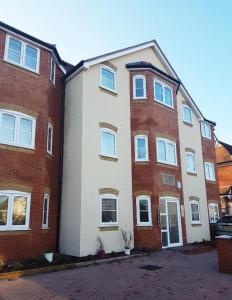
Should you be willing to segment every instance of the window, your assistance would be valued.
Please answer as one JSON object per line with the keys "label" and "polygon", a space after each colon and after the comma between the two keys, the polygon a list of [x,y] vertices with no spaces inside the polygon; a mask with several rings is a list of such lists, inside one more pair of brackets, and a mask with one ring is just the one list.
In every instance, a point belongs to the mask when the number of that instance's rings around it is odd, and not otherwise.
{"label": "window", "polygon": [[155,100],[169,107],[173,108],[173,97],[171,88],[164,84],[160,82],[156,81],[154,83],[154,90]]}
{"label": "window", "polygon": [[44,229],[48,228],[48,224],[49,210],[49,195],[47,194],[44,195],[43,210],[42,226],[43,230]]}
{"label": "window", "polygon": [[210,125],[204,122],[201,122],[201,127],[202,137],[209,139],[211,139],[211,129]]}
{"label": "window", "polygon": [[133,77],[133,98],[136,99],[145,99],[146,97],[146,77],[143,75],[137,75]]}
{"label": "window", "polygon": [[190,152],[186,152],[186,156],[187,168],[187,172],[196,174],[196,169],[195,156],[194,154]]}
{"label": "window", "polygon": [[214,164],[209,162],[205,162],[204,165],[205,172],[205,176],[206,180],[213,181],[215,181],[215,175]]}
{"label": "window", "polygon": [[50,75],[50,79],[55,86],[56,71],[56,65],[53,59],[51,57]]}
{"label": "window", "polygon": [[29,225],[30,203],[30,195],[31,194],[14,191],[0,191],[0,230],[11,230],[24,229],[28,229]]}
{"label": "window", "polygon": [[47,152],[52,155],[53,141],[53,127],[51,123],[48,123],[48,127],[47,138]]}
{"label": "window", "polygon": [[135,136],[135,161],[147,161],[149,160],[148,153],[148,137],[143,135],[137,135],[139,136]]}
{"label": "window", "polygon": [[157,160],[158,162],[173,165],[177,165],[176,150],[176,144],[173,142],[172,141],[161,138],[157,138],[156,140],[157,156]]}
{"label": "window", "polygon": [[140,196],[136,198],[137,214],[137,225],[142,226],[147,226],[152,225],[151,210],[151,204],[150,197],[148,196]]}
{"label": "window", "polygon": [[190,201],[191,215],[191,223],[194,224],[200,224],[200,208],[199,201],[195,200],[191,200],[193,201]]}
{"label": "window", "polygon": [[116,133],[113,131],[109,129],[105,128],[101,128],[101,155],[115,158],[116,156]]}
{"label": "window", "polygon": [[100,77],[101,79],[100,86],[113,92],[115,92],[116,88],[115,77],[115,71],[112,69],[106,66],[102,66],[100,70]]}
{"label": "window", "polygon": [[35,124],[36,122],[34,118],[18,112],[6,110],[0,110],[0,143],[28,148],[34,148],[35,138]]}
{"label": "window", "polygon": [[107,194],[105,195],[101,195],[100,199],[100,203],[101,209],[100,207],[101,214],[100,225],[108,225],[106,226],[113,225],[117,225],[118,223],[118,207],[117,198],[115,195]]}
{"label": "window", "polygon": [[192,111],[190,107],[185,105],[183,107],[183,121],[189,124],[192,124]]}
{"label": "window", "polygon": [[209,219],[210,223],[216,223],[219,219],[219,215],[218,204],[212,203],[210,203],[209,206]]}
{"label": "window", "polygon": [[39,71],[39,57],[40,53],[39,49],[25,42],[19,40],[10,36],[7,36],[6,41],[6,43],[5,60],[9,62],[17,65],[32,71],[37,72]]}

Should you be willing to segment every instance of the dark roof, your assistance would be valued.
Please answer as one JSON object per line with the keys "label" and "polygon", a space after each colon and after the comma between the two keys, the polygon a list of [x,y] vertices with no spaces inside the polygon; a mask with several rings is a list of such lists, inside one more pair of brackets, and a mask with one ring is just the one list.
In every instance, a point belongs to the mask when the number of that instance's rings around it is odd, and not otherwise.
{"label": "dark roof", "polygon": [[131,69],[136,69],[140,68],[145,69],[143,68],[151,69],[170,79],[178,84],[182,83],[177,79],[171,76],[160,69],[151,64],[151,63],[141,61],[139,62],[130,63],[126,64],[126,68]]}
{"label": "dark roof", "polygon": [[220,195],[229,195],[231,192],[232,186],[228,185],[229,186],[220,186]]}
{"label": "dark roof", "polygon": [[232,154],[232,145],[227,144],[223,142],[219,141],[220,144],[228,151],[231,156]]}
{"label": "dark roof", "polygon": [[56,48],[56,45],[45,42],[35,37],[17,29],[16,28],[9,25],[0,21],[0,27],[1,27],[12,32],[32,41],[43,46],[52,50],[57,58],[60,64],[66,69],[66,66],[70,65],[62,60]]}
{"label": "dark roof", "polygon": [[214,126],[216,126],[216,122],[209,120],[205,118],[204,119],[205,121],[213,125]]}

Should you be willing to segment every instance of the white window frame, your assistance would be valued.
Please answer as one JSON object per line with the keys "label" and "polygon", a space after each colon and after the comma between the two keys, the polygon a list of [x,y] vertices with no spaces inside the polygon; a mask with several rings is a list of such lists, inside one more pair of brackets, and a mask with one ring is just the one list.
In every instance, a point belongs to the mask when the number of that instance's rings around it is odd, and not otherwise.
{"label": "white window frame", "polygon": [[[100,215],[99,226],[102,227],[109,227],[118,226],[118,217],[119,213],[117,212],[119,212],[118,203],[118,197],[116,195],[110,194],[103,194],[99,196],[100,202]],[[105,198],[109,199],[113,199],[116,200],[116,222],[102,222],[102,199],[106,199]]]}
{"label": "white window frame", "polygon": [[[204,163],[205,179],[209,181],[216,181],[215,172],[215,167],[213,163],[209,162],[204,162]],[[212,168],[213,173],[213,177],[211,179],[210,174],[210,168]],[[208,173],[207,171],[208,168]]]}
{"label": "white window frame", "polygon": [[[211,127],[208,123],[204,122],[201,122],[201,131],[202,137],[206,138],[207,139],[211,140]],[[206,128],[208,128],[209,135],[207,135],[207,131]]]}
{"label": "white window frame", "polygon": [[[53,152],[53,126],[49,121],[47,131],[47,154],[48,152],[51,156]],[[49,129],[51,129],[51,148],[49,151]]]}
{"label": "white window frame", "polygon": [[[156,148],[157,158],[157,162],[165,164],[177,166],[177,158],[176,143],[170,140],[163,138],[157,137],[156,140]],[[172,144],[174,146],[175,158],[175,163],[173,163],[163,160],[159,159],[158,154],[158,142],[161,141],[165,143],[165,155],[167,158],[167,144]]]}
{"label": "white window frame", "polygon": [[[188,173],[197,174],[196,163],[195,154],[191,152],[186,152],[186,168]],[[188,169],[188,156],[192,156],[194,164],[194,170],[192,170]]]}
{"label": "white window frame", "polygon": [[[220,218],[218,204],[217,204],[213,202],[211,202],[211,204],[210,202],[208,206],[209,212],[209,222],[212,223],[216,223],[219,219]],[[210,219],[210,207],[213,207],[213,220]],[[218,219],[216,221],[215,215],[216,215],[214,211],[214,210],[215,206],[217,210]]]}
{"label": "white window frame", "polygon": [[[102,156],[114,158],[117,158],[117,133],[114,131],[110,129],[106,128],[101,128],[100,133],[101,148],[100,151],[101,154],[100,155]],[[114,149],[115,155],[111,155],[109,154],[103,153],[102,136],[102,133],[108,133],[114,135],[114,138],[115,142]]]}
{"label": "white window frame", "polygon": [[[190,206],[190,210],[191,224],[201,224],[201,215],[200,206],[200,202],[197,200],[191,200],[190,202],[189,200]],[[198,206],[199,220],[197,221],[192,219],[192,208],[191,204],[197,204]]]}
{"label": "white window frame", "polygon": [[[149,161],[149,156],[148,141],[148,136],[146,135],[137,135],[134,137],[135,153],[135,161]],[[146,153],[146,157],[141,159],[142,158],[138,158],[138,139],[145,139],[145,145]]]}
{"label": "white window frame", "polygon": [[[8,202],[7,221],[7,225],[0,225],[0,231],[9,231],[14,230],[12,231],[19,230],[29,230],[30,214],[31,195],[32,194],[14,190],[0,190],[0,194],[1,196],[4,195],[8,196]],[[25,225],[14,225],[12,224],[13,210],[13,205],[14,197],[18,197],[16,196],[23,196],[27,197],[26,219]]]}
{"label": "white window frame", "polygon": [[[49,213],[49,201],[50,199],[49,194],[45,193],[47,194],[44,194],[43,207],[42,222],[42,229],[48,229]],[[45,199],[47,199],[47,210],[46,221],[44,217],[45,212],[44,207]]]}
{"label": "white window frame", "polygon": [[[51,56],[50,71],[50,80],[55,86],[56,78],[56,64],[53,58]],[[54,64],[54,75],[53,73],[54,77],[53,79],[52,77],[52,67]]]}
{"label": "white window frame", "polygon": [[[168,85],[164,83],[161,81],[155,79],[153,85],[154,97],[154,101],[158,102],[159,103],[163,104],[163,105],[168,107],[174,109],[174,101],[172,88]],[[172,103],[172,105],[169,105],[164,102],[164,94],[165,96],[164,88],[166,88],[170,89],[171,93]],[[162,89],[163,101],[161,101],[156,98],[155,83],[157,83],[161,85]]]}
{"label": "white window frame", "polygon": [[[1,126],[2,118],[2,114],[7,114],[12,116],[15,117],[15,127],[14,138],[14,142],[6,142],[0,138],[0,144],[2,144],[14,146],[18,147],[31,149],[35,149],[35,138],[36,124],[36,120],[35,118],[30,116],[16,111],[10,110],[0,109],[0,128]],[[31,145],[30,146],[24,145],[19,143],[19,137],[20,119],[26,119],[31,121],[32,123],[31,141]]]}
{"label": "white window frame", "polygon": [[[133,76],[133,99],[145,99],[147,98],[146,91],[146,76],[144,75],[137,75]],[[143,86],[144,96],[140,97],[137,97],[136,94],[136,79],[142,79],[143,81]]]}
{"label": "white window frame", "polygon": [[[152,222],[151,205],[151,197],[146,195],[144,195],[136,197],[136,204],[137,220],[137,226],[152,226]],[[147,222],[141,222],[140,219],[140,205],[139,205],[141,200],[147,200],[148,202],[148,215],[149,221]]]}
{"label": "white window frame", "polygon": [[[116,93],[116,71],[109,67],[105,65],[102,65],[100,68],[100,87],[102,87],[102,88],[110,91],[114,93]],[[110,72],[114,75],[114,89],[112,89],[108,87],[103,85],[102,80],[102,69],[104,69]]]}
{"label": "white window frame", "polygon": [[[191,124],[193,124],[192,115],[192,109],[187,105],[183,105],[183,122],[189,124],[193,125]],[[185,119],[185,117],[184,110],[187,109],[190,111],[191,121]]]}
{"label": "white window frame", "polygon": [[[21,40],[14,36],[8,35],[7,33],[6,38],[5,44],[4,61],[5,61],[11,64],[18,66],[22,68],[38,74],[39,74],[40,58],[40,49],[37,47],[31,44]],[[11,38],[21,43],[22,44],[21,51],[20,63],[15,63],[17,62],[12,61],[7,58],[8,54],[9,44],[10,38]],[[26,46],[29,46],[37,50],[37,60],[36,69],[28,68],[30,67],[25,66],[25,60]]]}

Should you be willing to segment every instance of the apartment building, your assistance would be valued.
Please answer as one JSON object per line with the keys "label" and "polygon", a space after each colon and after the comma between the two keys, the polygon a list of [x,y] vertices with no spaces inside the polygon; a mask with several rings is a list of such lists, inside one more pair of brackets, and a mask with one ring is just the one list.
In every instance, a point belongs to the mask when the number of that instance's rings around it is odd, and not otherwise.
{"label": "apartment building", "polygon": [[56,251],[58,204],[60,185],[59,175],[60,169],[60,157],[62,106],[62,84],[61,79],[65,71],[65,62],[63,66],[55,46],[44,42],[1,22],[0,23],[0,161],[0,262],[39,255],[45,251]]}

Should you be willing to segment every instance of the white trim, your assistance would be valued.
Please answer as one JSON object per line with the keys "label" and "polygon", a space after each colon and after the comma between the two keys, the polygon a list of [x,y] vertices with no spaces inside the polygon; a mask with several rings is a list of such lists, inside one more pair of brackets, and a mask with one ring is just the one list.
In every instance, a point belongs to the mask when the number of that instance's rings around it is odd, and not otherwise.
{"label": "white trim", "polygon": [[[99,196],[100,204],[100,214],[99,227],[103,227],[106,226],[104,227],[118,226],[118,197],[116,195],[110,194],[102,194]],[[102,222],[102,199],[112,199],[116,200],[116,222]]]}
{"label": "white trim", "polygon": [[[208,204],[209,214],[209,222],[211,223],[215,223],[219,220],[220,216],[219,215],[219,211],[218,204],[217,204],[213,202],[212,202]],[[211,220],[210,213],[210,207],[214,208],[213,209],[213,220]],[[215,207],[217,210],[216,214],[215,212]],[[216,216],[217,214],[218,218],[216,220]]]}
{"label": "white trim", "polygon": [[[151,207],[151,197],[149,196],[143,195],[141,196],[137,196],[136,199],[136,210],[137,222],[137,226],[152,226],[152,222]],[[147,222],[141,222],[140,219],[140,205],[139,205],[141,200],[146,200],[148,203],[148,217],[149,221]]]}
{"label": "white trim", "polygon": [[[101,144],[100,151],[100,155],[108,157],[117,158],[117,133],[114,131],[107,128],[101,128],[100,133],[100,146]],[[113,155],[106,153],[103,152],[102,137],[102,133],[106,133],[110,134],[114,136],[114,152],[115,154]]]}
{"label": "white trim", "polygon": [[[183,109],[182,113],[183,117],[183,122],[189,124],[193,125],[192,116],[192,111],[191,107],[187,105],[183,105]],[[191,112],[190,113],[191,121],[185,119],[185,117],[184,110],[187,109]]]}
{"label": "white trim", "polygon": [[[15,142],[6,142],[0,138],[0,144],[2,144],[20,147],[22,148],[33,149],[35,148],[35,140],[36,124],[36,120],[35,118],[17,111],[2,109],[0,109],[0,127],[1,129],[2,114],[7,114],[13,116],[15,119],[14,141]],[[30,146],[21,144],[19,142],[20,122],[21,119],[26,119],[31,121],[32,122],[31,135],[31,144]]]}
{"label": "white trim", "polygon": [[[148,140],[148,136],[146,135],[137,135],[134,137],[135,153],[135,161],[149,161],[149,153]],[[138,158],[138,139],[145,139],[145,143],[146,157],[144,158]]]}
{"label": "white trim", "polygon": [[[146,76],[144,75],[136,75],[134,76],[133,77],[133,99],[147,99],[146,90]],[[136,79],[142,79],[143,81],[143,94],[145,95],[138,97],[136,95]]]}
{"label": "white trim", "polygon": [[[55,86],[56,78],[56,64],[53,58],[51,56],[50,69],[50,80]],[[55,78],[52,78],[52,68],[53,70],[52,66],[54,65],[54,70],[53,77]]]}
{"label": "white trim", "polygon": [[[204,163],[205,179],[209,181],[216,181],[215,172],[215,167],[213,163],[209,162],[204,162]],[[213,175],[213,177],[210,176],[210,168],[211,168]]]}
{"label": "white trim", "polygon": [[[159,80],[155,79],[154,78],[153,86],[154,96],[154,100],[159,103],[170,108],[174,109],[174,103],[173,92],[171,87],[165,83]],[[163,101],[158,100],[156,97],[155,85],[156,83],[160,85],[161,85],[162,89],[162,95]],[[172,105],[170,105],[164,102],[165,100],[165,88],[170,90],[171,93]]]}
{"label": "white trim", "polygon": [[[100,68],[100,82],[99,86],[114,93],[116,93],[116,74],[115,70],[114,70],[108,66],[104,65],[101,65]],[[108,87],[103,85],[102,80],[102,71],[103,69],[107,71],[112,73],[113,74],[114,82],[114,89],[112,89]]]}
{"label": "white trim", "polygon": [[[8,201],[7,220],[7,225],[0,225],[0,231],[20,230],[25,230],[29,229],[30,213],[31,194],[19,191],[13,190],[0,190],[0,195],[3,196],[5,196],[4,195],[8,197]],[[26,205],[26,210],[25,225],[12,225],[13,209],[13,205],[14,197],[19,197],[22,196],[26,197],[27,207]]]}
{"label": "white trim", "polygon": [[[52,155],[53,147],[53,126],[49,121],[47,131],[47,154],[48,152],[51,156]],[[50,144],[51,149],[49,151],[49,128],[51,131],[51,146]]]}
{"label": "white trim", "polygon": [[[197,200],[191,200],[190,202],[189,200],[190,210],[191,224],[201,224],[201,219],[200,206],[200,202]],[[197,204],[198,208],[199,220],[197,221],[192,219],[192,208],[191,204]]]}
{"label": "white trim", "polygon": [[[45,193],[44,196],[43,206],[42,219],[42,229],[48,229],[49,213],[49,201],[50,199],[49,194]],[[45,199],[47,199],[47,211],[46,211],[47,213],[45,223],[44,222],[44,212],[45,214],[44,207]]]}
{"label": "white trim", "polygon": [[[211,140],[212,136],[211,135],[211,126],[206,122],[201,122],[201,133],[202,137],[207,138],[205,139]],[[209,133],[209,135],[207,135],[206,129],[206,127]]]}
{"label": "white trim", "polygon": [[[13,36],[7,34],[6,36],[5,47],[4,57],[4,61],[30,71],[35,73],[39,74],[40,62],[40,49],[36,47],[32,44],[28,43]],[[10,38],[11,38],[21,43],[21,54],[20,63],[12,62],[14,61],[9,60],[7,56],[8,56],[9,44]],[[28,46],[35,49],[36,49],[37,53],[36,68],[36,69],[31,68],[27,66],[25,66],[25,59],[26,47]]]}
{"label": "white trim", "polygon": [[[157,162],[165,164],[177,166],[177,158],[176,147],[176,143],[170,140],[158,137],[156,137],[156,150]],[[158,154],[158,142],[161,141],[165,143],[165,155],[167,158],[167,144],[170,144],[174,146],[175,162],[176,163],[172,163],[166,160],[163,160],[159,159]]]}
{"label": "white trim", "polygon": [[[196,164],[195,155],[194,153],[190,152],[185,152],[186,158],[186,165],[187,171],[188,173],[197,174]],[[191,156],[193,158],[194,170],[192,170],[188,169],[188,156]]]}

